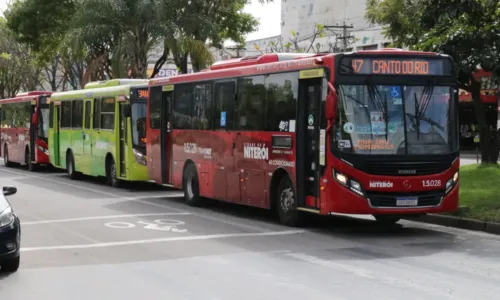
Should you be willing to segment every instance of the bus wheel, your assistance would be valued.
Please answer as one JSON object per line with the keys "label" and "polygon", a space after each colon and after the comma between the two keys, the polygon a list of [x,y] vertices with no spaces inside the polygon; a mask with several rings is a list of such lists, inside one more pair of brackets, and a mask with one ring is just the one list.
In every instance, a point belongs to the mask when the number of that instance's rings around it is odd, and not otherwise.
{"label": "bus wheel", "polygon": [[73,180],[77,179],[77,174],[75,170],[74,158],[71,152],[68,152],[66,160],[66,168],[68,175],[71,180]]}
{"label": "bus wheel", "polygon": [[115,162],[113,158],[110,158],[108,161],[107,174],[107,184],[113,187],[118,188],[121,186],[121,181],[119,178],[118,180],[116,166]]}
{"label": "bus wheel", "polygon": [[397,223],[400,219],[400,218],[396,216],[386,215],[373,215],[377,222],[378,223],[382,225],[393,225]]}
{"label": "bus wheel", "polygon": [[201,204],[202,200],[200,196],[199,189],[199,182],[196,168],[193,164],[189,164],[185,169],[183,173],[183,182],[184,198],[187,204],[191,206],[198,206]]}
{"label": "bus wheel", "polygon": [[280,223],[286,226],[295,227],[300,226],[302,220],[300,212],[296,209],[297,205],[296,196],[292,183],[288,176],[284,176],[281,180],[278,187],[277,192],[276,198],[277,202],[276,204],[280,221]]}
{"label": "bus wheel", "polygon": [[32,172],[36,170],[36,164],[33,164],[32,160],[31,162],[30,151],[27,149],[26,148],[25,155],[25,162],[27,166],[28,170]]}
{"label": "bus wheel", "polygon": [[12,164],[9,159],[9,155],[7,145],[4,145],[4,153],[3,151],[4,157],[4,165],[7,167],[12,167]]}

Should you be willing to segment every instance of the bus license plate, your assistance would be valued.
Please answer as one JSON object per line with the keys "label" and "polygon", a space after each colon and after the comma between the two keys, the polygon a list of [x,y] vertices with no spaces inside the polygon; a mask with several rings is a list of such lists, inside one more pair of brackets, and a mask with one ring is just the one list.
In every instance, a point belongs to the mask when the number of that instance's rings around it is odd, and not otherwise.
{"label": "bus license plate", "polygon": [[399,206],[417,206],[418,204],[418,198],[416,197],[400,197],[396,198],[396,205]]}

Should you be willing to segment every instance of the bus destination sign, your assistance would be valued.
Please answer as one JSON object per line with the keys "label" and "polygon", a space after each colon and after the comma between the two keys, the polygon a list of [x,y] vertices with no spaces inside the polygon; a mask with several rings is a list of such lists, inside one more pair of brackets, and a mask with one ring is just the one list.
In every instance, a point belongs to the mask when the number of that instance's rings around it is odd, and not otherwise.
{"label": "bus destination sign", "polygon": [[341,59],[340,68],[340,73],[348,75],[418,75],[451,76],[451,67],[448,60],[442,59],[412,58],[396,58],[394,57],[388,58],[354,57],[345,57]]}
{"label": "bus destination sign", "polygon": [[139,89],[135,90],[137,91],[137,98],[141,100],[147,100],[149,96],[149,92],[147,88],[143,89]]}

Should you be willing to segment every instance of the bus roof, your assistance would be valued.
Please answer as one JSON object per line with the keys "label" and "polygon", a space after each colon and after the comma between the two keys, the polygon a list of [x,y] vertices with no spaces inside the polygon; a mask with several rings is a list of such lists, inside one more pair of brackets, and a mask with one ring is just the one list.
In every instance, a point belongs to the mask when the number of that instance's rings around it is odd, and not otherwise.
{"label": "bus roof", "polygon": [[193,82],[228,77],[248,76],[268,73],[279,72],[321,67],[324,63],[322,58],[333,57],[339,55],[354,55],[358,54],[367,55],[397,55],[439,56],[446,57],[448,56],[431,52],[413,51],[396,48],[384,48],[377,50],[367,50],[355,51],[347,53],[275,53],[252,56],[221,61],[214,63],[210,68],[197,73],[185,74],[164,78],[154,78],[149,81],[149,85],[175,84],[182,82]]}
{"label": "bus roof", "polygon": [[51,100],[76,100],[86,98],[84,99],[92,98],[98,96],[109,96],[113,95],[124,96],[130,96],[130,89],[136,87],[134,88],[148,87],[147,83],[142,83],[140,84],[134,84],[120,85],[108,87],[91,88],[80,90],[69,91],[63,92],[57,92],[51,95]]}
{"label": "bus roof", "polygon": [[141,83],[143,83],[147,84],[149,80],[147,79],[110,79],[112,80],[100,81],[96,81],[87,83],[84,87],[84,89],[100,88],[107,87],[126,85]]}
{"label": "bus roof", "polygon": [[34,96],[45,95],[49,95],[53,93],[52,91],[29,91],[27,92],[18,93],[16,96],[17,97]]}
{"label": "bus roof", "polygon": [[3,103],[22,102],[35,100],[39,96],[49,96],[54,92],[46,91],[32,91],[28,92],[18,93],[15,97],[11,98],[8,98],[0,99],[0,104]]}

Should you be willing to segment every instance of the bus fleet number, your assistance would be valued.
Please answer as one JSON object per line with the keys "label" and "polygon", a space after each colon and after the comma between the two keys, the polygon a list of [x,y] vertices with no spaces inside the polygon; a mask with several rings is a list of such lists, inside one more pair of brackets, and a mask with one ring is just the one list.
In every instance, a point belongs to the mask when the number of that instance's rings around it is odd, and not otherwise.
{"label": "bus fleet number", "polygon": [[440,187],[441,185],[441,180],[422,180],[422,183],[423,187]]}

